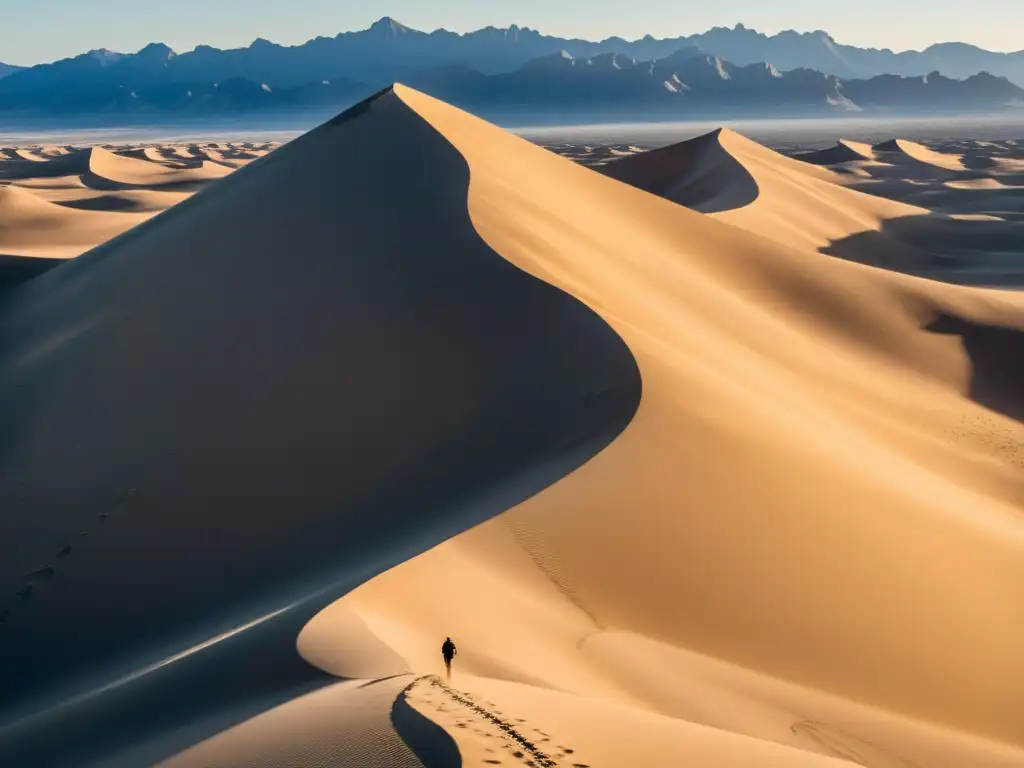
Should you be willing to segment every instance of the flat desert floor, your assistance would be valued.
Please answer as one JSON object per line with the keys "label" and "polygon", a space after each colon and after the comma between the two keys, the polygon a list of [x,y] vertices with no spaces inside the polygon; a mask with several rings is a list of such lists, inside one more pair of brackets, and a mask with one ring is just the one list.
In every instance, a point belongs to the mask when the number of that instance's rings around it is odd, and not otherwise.
{"label": "flat desert floor", "polygon": [[[1009,140],[841,142],[830,148],[773,150],[726,129],[663,147],[531,143],[415,91],[397,85],[292,142],[0,147],[0,394],[6,405],[0,484],[0,765],[181,768],[454,766],[773,768],[1019,768],[1024,762],[1024,293],[1024,145]],[[439,653],[446,636],[459,647],[449,679]]]}

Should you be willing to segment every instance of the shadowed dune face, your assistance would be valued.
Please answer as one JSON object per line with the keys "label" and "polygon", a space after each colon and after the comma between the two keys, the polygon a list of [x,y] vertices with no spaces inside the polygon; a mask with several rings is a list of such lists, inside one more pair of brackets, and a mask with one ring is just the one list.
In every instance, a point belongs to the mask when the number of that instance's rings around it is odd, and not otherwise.
{"label": "shadowed dune face", "polygon": [[757,181],[740,162],[721,145],[721,130],[688,142],[637,154],[609,163],[601,168],[601,172],[610,177],[704,213],[713,213],[731,210],[749,205],[757,199],[759,192]]}
{"label": "shadowed dune face", "polygon": [[847,163],[858,163],[864,161],[870,161],[875,159],[875,149],[869,145],[863,143],[846,140],[839,140],[836,145],[827,149],[802,153],[793,156],[801,161],[817,165],[824,165],[829,166]]}
{"label": "shadowed dune face", "polygon": [[[236,617],[249,618],[314,593],[340,594],[380,570],[513,505],[569,472],[611,441],[628,424],[640,398],[640,378],[631,353],[607,323],[577,300],[521,271],[494,253],[476,233],[465,208],[470,172],[458,152],[390,92],[361,108],[364,114],[321,127],[119,238],[25,286],[3,308],[0,390],[6,416],[0,453],[0,496],[5,497],[0,570],[9,619],[0,637],[0,658],[20,660],[6,671],[1,705],[6,719],[47,705],[104,673],[130,669],[220,631]],[[24,573],[48,561],[56,564],[52,583],[22,599],[16,595]],[[75,557],[57,558],[69,541]]]}

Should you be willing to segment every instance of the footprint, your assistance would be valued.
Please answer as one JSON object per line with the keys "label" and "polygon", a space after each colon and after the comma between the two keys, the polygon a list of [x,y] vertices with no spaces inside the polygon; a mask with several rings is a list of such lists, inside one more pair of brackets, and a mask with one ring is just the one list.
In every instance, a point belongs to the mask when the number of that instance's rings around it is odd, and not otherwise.
{"label": "footprint", "polygon": [[66,557],[70,555],[72,548],[70,544],[65,544],[59,551],[57,557]]}
{"label": "footprint", "polygon": [[16,596],[23,600],[27,600],[31,597],[33,590],[33,586],[29,583],[16,593]]}

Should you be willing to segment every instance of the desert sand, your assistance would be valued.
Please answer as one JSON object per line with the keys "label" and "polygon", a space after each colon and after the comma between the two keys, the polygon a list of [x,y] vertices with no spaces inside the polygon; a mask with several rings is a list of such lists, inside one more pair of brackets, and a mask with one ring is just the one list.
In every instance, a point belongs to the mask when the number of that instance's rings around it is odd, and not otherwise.
{"label": "desert sand", "polygon": [[[0,637],[6,685],[0,703],[0,762],[37,765],[302,766],[601,766],[1007,768],[1024,764],[1024,586],[1024,399],[1024,297],[1016,292],[955,284],[1003,280],[992,259],[1016,236],[1013,166],[899,141],[869,148],[849,141],[824,156],[792,159],[725,130],[659,151],[547,150],[400,85],[255,161],[230,148],[144,147],[109,153],[11,149],[5,249],[16,259],[62,256],[108,227],[101,215],[149,220],[43,276],[11,281],[1,309],[0,390],[11,414],[0,491],[6,510],[0,555],[9,590]],[[90,197],[200,193],[166,211],[65,206],[44,195],[75,190]],[[450,635],[460,650],[446,685],[438,647]],[[923,186],[938,193],[936,206],[898,193]],[[67,163],[31,177],[27,167]]]}
{"label": "desert sand", "polygon": [[[4,148],[0,153],[0,253],[8,270],[16,270],[25,258],[52,260],[77,256],[189,197],[210,182],[223,177],[274,148],[271,144],[248,148],[232,144],[215,149],[198,147],[126,146]],[[28,267],[43,272],[57,262],[45,261]]]}

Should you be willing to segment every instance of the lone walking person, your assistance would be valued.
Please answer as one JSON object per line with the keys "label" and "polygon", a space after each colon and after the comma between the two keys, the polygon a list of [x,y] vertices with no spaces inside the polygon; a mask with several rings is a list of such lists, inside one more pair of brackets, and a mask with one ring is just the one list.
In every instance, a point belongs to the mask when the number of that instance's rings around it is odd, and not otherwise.
{"label": "lone walking person", "polygon": [[456,647],[449,636],[441,646],[441,652],[445,663],[447,678],[449,681],[451,677],[451,664],[454,657],[457,653]]}

